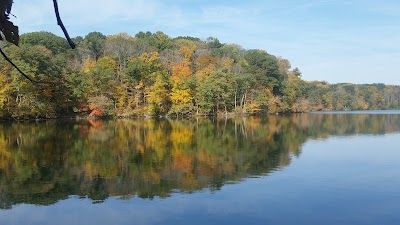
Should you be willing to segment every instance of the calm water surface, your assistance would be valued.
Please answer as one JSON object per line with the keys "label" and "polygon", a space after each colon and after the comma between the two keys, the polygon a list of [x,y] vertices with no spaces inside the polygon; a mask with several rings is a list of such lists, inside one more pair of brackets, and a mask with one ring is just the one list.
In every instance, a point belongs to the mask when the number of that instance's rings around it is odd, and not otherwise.
{"label": "calm water surface", "polygon": [[362,113],[351,114],[306,114],[286,116],[271,116],[216,120],[209,119],[175,120],[59,121],[51,121],[36,123],[0,123],[0,224],[58,224],[62,225],[81,224],[371,224],[400,225],[400,113]]}

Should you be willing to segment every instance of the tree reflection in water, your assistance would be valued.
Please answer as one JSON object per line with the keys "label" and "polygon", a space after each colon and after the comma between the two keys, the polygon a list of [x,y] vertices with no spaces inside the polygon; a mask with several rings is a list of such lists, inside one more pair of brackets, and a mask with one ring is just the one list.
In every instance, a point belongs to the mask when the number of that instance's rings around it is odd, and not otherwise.
{"label": "tree reflection in water", "polygon": [[300,156],[302,144],[309,139],[326,138],[332,135],[382,134],[400,131],[400,115],[297,114],[288,116],[249,117],[219,120],[206,118],[180,120],[158,119],[58,121],[51,121],[36,123],[0,123],[0,209],[10,209],[14,204],[24,203],[42,205],[50,205],[74,195],[90,199],[95,203],[100,203],[111,196],[117,196],[124,200],[137,196],[141,198],[168,197],[174,192],[192,192],[206,188],[212,191],[218,190],[226,183],[239,182],[244,178],[251,176],[265,176],[290,164],[291,158]]}

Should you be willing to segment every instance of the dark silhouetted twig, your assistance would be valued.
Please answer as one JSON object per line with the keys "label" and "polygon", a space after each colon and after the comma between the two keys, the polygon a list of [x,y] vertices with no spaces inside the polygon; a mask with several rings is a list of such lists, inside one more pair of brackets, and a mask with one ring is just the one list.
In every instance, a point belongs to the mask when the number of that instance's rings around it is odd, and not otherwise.
{"label": "dark silhouetted twig", "polygon": [[[72,40],[71,39],[64,25],[63,24],[59,14],[59,12],[57,0],[53,0],[55,13],[56,14],[57,22],[57,23],[61,28],[71,48],[73,49],[76,47]],[[0,47],[0,52],[1,54],[7,62],[8,62],[21,74],[27,79],[33,83],[38,83],[27,75],[12,62],[3,51]],[[4,40],[3,39],[0,35],[0,40]],[[19,44],[17,43],[13,43],[17,45]]]}
{"label": "dark silhouetted twig", "polygon": [[69,35],[65,27],[64,26],[59,14],[59,12],[57,0],[53,0],[55,13],[56,14],[57,22],[57,23],[61,28],[71,48],[74,49],[76,47],[75,45],[69,36]]}
{"label": "dark silhouetted twig", "polygon": [[36,81],[31,78],[27,75],[12,62],[3,51],[0,47],[0,52],[1,54],[7,62],[8,62],[21,74],[27,79],[33,83],[37,83]]}

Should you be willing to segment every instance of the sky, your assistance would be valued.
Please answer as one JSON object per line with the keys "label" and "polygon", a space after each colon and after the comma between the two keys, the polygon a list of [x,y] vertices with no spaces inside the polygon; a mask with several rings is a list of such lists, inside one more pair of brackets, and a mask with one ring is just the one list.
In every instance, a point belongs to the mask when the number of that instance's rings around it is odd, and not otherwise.
{"label": "sky", "polygon": [[[332,83],[380,83],[400,85],[400,73],[398,69],[400,62],[400,0],[280,0],[133,0],[58,0],[61,17],[71,36],[84,36],[91,31],[97,31],[107,35],[125,32],[134,35],[140,31],[162,31],[171,37],[184,36],[198,37],[204,40],[209,37],[218,38],[221,43],[238,44],[245,49],[262,49],[273,55],[280,56],[289,60],[293,68],[298,67],[304,80],[317,80]],[[45,30],[63,36],[61,29],[57,26],[52,1],[48,0],[15,0],[13,6],[12,13],[17,17],[11,19],[19,27],[21,33]]]}

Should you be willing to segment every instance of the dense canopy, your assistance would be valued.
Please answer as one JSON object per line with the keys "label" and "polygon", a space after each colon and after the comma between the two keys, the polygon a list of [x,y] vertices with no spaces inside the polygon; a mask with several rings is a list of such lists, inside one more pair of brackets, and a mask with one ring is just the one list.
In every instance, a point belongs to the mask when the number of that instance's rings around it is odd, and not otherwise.
{"label": "dense canopy", "polygon": [[204,40],[193,37],[180,37],[172,38],[162,32],[140,32],[134,36],[124,33],[107,36],[99,32],[92,32],[83,37],[77,37],[72,40],[77,44],[77,49],[70,49],[66,40],[51,33],[42,31],[21,35],[20,48],[10,44],[3,48],[11,60],[38,83],[33,83],[19,75],[15,68],[1,58],[0,63],[0,117],[17,119],[36,118],[50,118],[66,116],[180,116],[236,113],[243,114],[302,112],[318,110],[395,109],[399,108],[400,87],[381,84],[358,85],[352,84],[330,84],[323,82],[301,80],[301,71],[297,68],[292,69],[289,60],[269,54],[266,50],[247,50],[238,45],[221,43],[217,38],[211,37]]}

